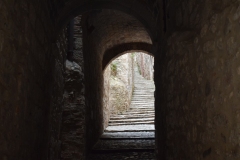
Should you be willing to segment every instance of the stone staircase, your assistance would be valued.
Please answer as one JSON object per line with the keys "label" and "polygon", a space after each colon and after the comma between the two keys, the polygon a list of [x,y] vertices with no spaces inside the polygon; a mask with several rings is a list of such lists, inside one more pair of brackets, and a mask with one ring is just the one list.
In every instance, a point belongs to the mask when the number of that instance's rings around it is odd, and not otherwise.
{"label": "stone staircase", "polygon": [[109,122],[109,126],[106,128],[104,133],[101,137],[98,143],[94,146],[92,155],[91,160],[97,159],[112,160],[131,159],[135,159],[154,160],[155,158],[154,147],[155,149],[154,119],[155,115],[154,106],[154,93],[155,87],[153,81],[144,79],[139,73],[137,67],[135,67],[134,88],[133,96],[129,110],[122,114],[112,115]]}
{"label": "stone staircase", "polygon": [[155,89],[154,82],[150,80],[147,80],[140,75],[138,71],[137,67],[134,68],[135,73],[134,80],[134,90],[130,107],[130,109],[126,112],[122,114],[112,115],[109,122],[109,126],[106,130],[106,132],[113,131],[115,127],[117,131],[120,128],[122,128],[129,131],[130,128],[135,131],[139,131],[143,129],[145,131],[154,131],[154,113],[155,115],[154,106],[154,91]]}

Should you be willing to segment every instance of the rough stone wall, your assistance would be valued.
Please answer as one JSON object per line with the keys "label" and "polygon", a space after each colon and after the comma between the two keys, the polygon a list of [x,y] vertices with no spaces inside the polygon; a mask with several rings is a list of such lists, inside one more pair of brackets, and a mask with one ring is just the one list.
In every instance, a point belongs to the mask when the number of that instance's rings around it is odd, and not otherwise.
{"label": "rough stone wall", "polygon": [[102,58],[100,54],[99,53],[99,48],[98,44],[94,41],[95,36],[89,31],[87,22],[84,19],[88,17],[83,17],[83,47],[84,65],[84,69],[85,75],[84,73],[85,81],[85,87],[86,109],[86,137],[87,151],[89,151],[97,141],[100,136],[103,132],[104,128],[103,121],[103,79],[102,62]]}
{"label": "rough stone wall", "polygon": [[129,108],[132,96],[133,88],[133,82],[134,78],[133,69],[133,55],[130,53],[121,56],[117,58],[108,65],[104,72],[104,99],[103,103],[104,109],[104,128],[108,127],[108,122],[111,114],[115,114],[119,113],[124,112]]}
{"label": "rough stone wall", "polygon": [[46,159],[58,159],[60,144],[59,138],[61,117],[61,112],[63,89],[63,76],[64,68],[63,64],[65,56],[65,43],[66,41],[64,31],[57,37],[58,41],[53,43],[53,25],[49,15],[47,3],[40,1],[29,1],[25,0],[19,1],[14,1],[2,0],[0,3],[1,18],[0,31],[0,105],[0,133],[0,159],[20,159],[18,160],[33,159],[39,160]]}
{"label": "rough stone wall", "polygon": [[141,75],[145,78],[149,80],[153,80],[153,74],[154,70],[153,69],[154,61],[154,57],[151,56],[144,53],[135,53],[137,66],[138,66],[138,69]]}
{"label": "rough stone wall", "polygon": [[83,70],[84,65],[83,56],[83,44],[82,40],[83,42],[82,35],[83,37],[82,32],[82,23],[81,25],[82,16],[80,15],[74,18],[74,43],[73,58],[76,63],[78,63]]}
{"label": "rough stone wall", "polygon": [[[84,14],[82,22],[83,22],[83,46],[84,64],[86,88],[86,112],[87,118],[86,117],[87,149],[88,151],[98,139],[103,132],[104,128],[103,93],[104,82],[103,77],[103,68],[102,64],[104,55],[107,51],[121,44],[135,43],[142,42],[149,44],[151,44],[151,39],[144,27],[140,22],[130,15],[123,13],[123,12],[106,9],[104,9],[100,12],[97,10]],[[118,51],[114,57],[120,54]],[[121,54],[126,51],[125,49]]]}
{"label": "rough stone wall", "polygon": [[[57,42],[53,44],[53,49],[51,57],[48,58],[53,60],[46,64],[50,67],[46,67],[52,70],[46,71],[49,75],[50,76],[45,77],[46,79],[40,83],[44,83],[47,85],[45,88],[47,92],[43,94],[45,95],[45,96],[50,98],[50,103],[48,110],[50,110],[49,115],[49,120],[50,120],[47,124],[43,124],[49,127],[47,131],[50,132],[49,135],[48,143],[49,147],[48,154],[48,159],[51,160],[59,159],[61,150],[61,142],[60,138],[61,130],[63,100],[64,86],[64,75],[65,69],[64,62],[66,58],[66,46],[67,41],[66,34],[66,30],[64,29],[61,35],[58,36]],[[45,116],[41,117],[37,117],[40,119],[38,120],[45,119]],[[40,71],[35,70],[34,72],[40,74]],[[36,91],[34,91],[34,93],[39,93]],[[43,141],[39,143],[43,144]],[[43,159],[47,159],[47,158],[43,158]],[[41,136],[43,135],[38,135]]]}
{"label": "rough stone wall", "polygon": [[[160,57],[159,55],[155,64],[155,79],[157,87],[156,97],[157,105],[161,104],[163,107],[156,107],[156,117],[157,137],[164,141],[158,141],[158,146],[161,143],[166,144],[166,159],[176,159],[180,160],[193,159],[199,160],[202,159],[212,160],[223,159],[235,160],[240,159],[239,134],[240,130],[239,121],[239,103],[240,105],[239,92],[240,87],[239,80],[239,57],[240,49],[238,44],[240,35],[239,23],[240,19],[240,5],[238,1],[224,0],[220,1],[212,0],[205,0],[197,1],[193,0],[183,1],[176,3],[173,0],[169,2],[169,11],[170,13],[167,46],[163,51],[167,55]],[[159,130],[161,126],[163,131]],[[178,12],[170,12],[174,10]]]}
{"label": "rough stone wall", "polygon": [[103,107],[104,117],[104,127],[105,129],[108,125],[108,121],[109,123],[111,113],[110,100],[110,90],[111,74],[111,66],[109,65],[104,71],[104,88],[103,93],[104,91],[103,96],[103,105],[104,109]]}
{"label": "rough stone wall", "polygon": [[133,81],[134,77],[133,72],[133,58],[131,53],[129,53],[121,56],[114,60],[111,64],[111,66],[116,66],[114,73],[111,74],[110,85],[110,97],[111,113],[114,114],[128,110],[131,101],[133,89]]}
{"label": "rough stone wall", "polygon": [[124,84],[127,92],[127,98],[126,109],[128,109],[131,101],[133,90],[134,75],[134,71],[133,66],[134,66],[133,59],[133,55],[130,53],[128,53],[121,56],[116,59],[115,59],[113,63],[116,63],[117,65],[116,77],[120,79]]}
{"label": "rough stone wall", "polygon": [[79,16],[74,19],[74,45],[73,56],[74,62],[66,61],[65,85],[64,102],[62,119],[63,119],[62,123],[61,138],[62,144],[61,149],[61,160],[78,159],[85,159],[85,141],[86,143],[85,136],[85,118],[86,114],[85,98],[84,69],[82,46],[82,35],[81,20],[81,16]]}
{"label": "rough stone wall", "polygon": [[[115,10],[107,9],[103,9],[102,12],[92,12],[88,17],[88,30],[92,35],[94,43],[98,46],[98,54],[104,58],[104,54],[109,53],[111,57],[105,65],[111,62],[111,60],[119,56],[123,53],[130,50],[134,49],[133,47],[129,47],[128,45],[132,46],[138,43],[143,44],[152,44],[151,39],[144,27],[139,21],[132,16],[123,12]],[[116,52],[110,51],[116,47],[120,47],[124,49],[113,50]],[[129,48],[124,48],[126,44]],[[134,48],[137,49],[139,48]]]}

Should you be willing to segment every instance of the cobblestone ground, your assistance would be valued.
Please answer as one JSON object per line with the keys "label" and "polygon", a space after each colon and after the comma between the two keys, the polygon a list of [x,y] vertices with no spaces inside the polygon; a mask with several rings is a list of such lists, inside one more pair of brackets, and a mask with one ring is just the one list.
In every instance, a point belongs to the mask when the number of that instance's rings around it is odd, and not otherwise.
{"label": "cobblestone ground", "polygon": [[155,157],[155,153],[153,152],[128,152],[126,153],[114,153],[98,154],[92,154],[89,158],[89,160],[153,160],[157,159]]}

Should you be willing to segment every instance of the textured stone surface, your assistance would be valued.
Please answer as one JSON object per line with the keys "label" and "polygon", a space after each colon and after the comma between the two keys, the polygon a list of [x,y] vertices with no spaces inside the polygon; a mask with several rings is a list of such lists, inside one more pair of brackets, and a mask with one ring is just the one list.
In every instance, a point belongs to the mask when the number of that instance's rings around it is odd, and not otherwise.
{"label": "textured stone surface", "polygon": [[61,158],[62,160],[73,159],[84,159],[85,157],[85,105],[84,90],[84,86],[83,82],[84,78],[82,69],[77,63],[68,61],[66,62],[65,85],[64,102],[62,118],[62,124],[61,139],[62,143],[61,148],[62,148],[61,153]]}
{"label": "textured stone surface", "polygon": [[150,132],[146,132],[146,131],[141,132],[137,131],[139,132],[104,132],[102,136],[101,135],[101,139],[110,139],[108,138],[114,139],[129,138],[155,138],[155,136],[154,131]]}
{"label": "textured stone surface", "polygon": [[155,144],[155,140],[140,140],[142,139],[136,140],[136,139],[134,140],[101,140],[95,145],[93,149],[96,150],[106,150],[123,149],[125,150],[130,149],[154,149]]}
{"label": "textured stone surface", "polygon": [[110,91],[111,75],[112,71],[111,73],[111,66],[107,67],[104,71],[104,86],[103,97],[104,95],[103,100],[103,104],[104,110],[103,108],[104,116],[104,127],[105,129],[108,125],[108,123],[110,118],[111,112],[110,96]]}
{"label": "textured stone surface", "polygon": [[134,75],[133,72],[133,58],[132,54],[128,53],[128,54],[123,55],[114,60],[105,70],[104,73],[104,100],[103,98],[104,104],[104,128],[106,128],[110,117],[110,114],[114,114],[122,112],[124,112],[129,109],[130,103],[132,98],[133,86]]}
{"label": "textured stone surface", "polygon": [[92,154],[90,157],[91,160],[111,160],[115,159],[118,160],[124,160],[128,159],[133,160],[153,160],[157,159],[155,157],[155,153],[153,152],[128,152],[126,153],[116,153],[100,154]]}
{"label": "textured stone surface", "polygon": [[86,137],[87,150],[90,150],[91,148],[98,139],[103,132],[107,119],[107,115],[103,109],[103,104],[107,101],[103,96],[104,90],[103,68],[104,70],[103,62],[105,58],[104,55],[109,51],[120,45],[131,44],[131,47],[123,47],[124,50],[121,50],[121,52],[113,52],[112,58],[109,59],[109,63],[117,56],[125,53],[130,50],[135,50],[139,49],[134,45],[137,43],[143,44],[147,44],[147,48],[151,48],[152,41],[148,33],[138,19],[134,18],[133,15],[122,12],[109,9],[104,9],[100,11],[95,10],[87,14],[84,14],[82,18],[83,30],[83,44],[84,66],[85,70],[86,94],[86,132],[87,139]]}
{"label": "textured stone surface", "polygon": [[[176,10],[181,11],[176,18],[176,22],[171,22],[170,26],[172,27],[168,34],[170,35],[165,50],[166,56],[162,61],[158,60],[155,64],[155,71],[158,72],[155,76],[157,85],[156,104],[156,115],[157,139],[163,137],[165,138],[166,159],[177,159],[181,160],[190,159],[227,159],[236,160],[240,158],[239,149],[239,137],[235,134],[240,132],[238,123],[239,99],[238,55],[239,49],[238,45],[239,39],[239,19],[237,15],[239,14],[239,2],[234,3],[226,0],[220,1],[198,1],[191,0],[187,1],[182,1],[177,4],[172,4],[176,1],[169,1],[170,11],[175,7]],[[165,128],[165,133],[160,131],[160,126]],[[161,82],[162,86],[158,86],[157,82]],[[159,146],[161,141],[156,140]],[[158,108],[160,104],[165,107]],[[160,119],[161,115],[166,119]],[[197,16],[191,19],[190,16]],[[159,73],[162,68],[162,74]],[[157,97],[161,97],[159,101]],[[174,31],[179,29],[179,32]],[[170,16],[170,19],[174,17]]]}
{"label": "textured stone surface", "polygon": [[12,1],[4,0],[0,2],[1,21],[0,28],[0,101],[0,143],[0,159],[47,159],[45,158],[54,159],[58,156],[60,149],[59,133],[61,121],[61,111],[63,88],[63,60],[65,56],[65,35],[63,29],[58,35],[58,41],[52,42],[53,34],[53,24],[50,19],[48,12],[48,7],[47,3],[38,1]]}
{"label": "textured stone surface", "polygon": [[[50,0],[52,1],[53,15],[52,15],[54,19],[60,27],[66,23],[69,19],[71,17],[77,16],[78,14],[82,14],[86,12],[86,11],[90,11],[95,10],[93,14],[94,15],[100,10],[104,8],[112,9],[112,10],[125,12],[129,14],[129,15],[133,15],[137,20],[139,20],[153,38],[154,39],[156,38],[159,32],[156,21],[161,20],[157,17],[161,17],[161,13],[162,1],[156,0],[151,1],[147,0],[130,1],[128,0],[100,0],[96,1],[76,0],[63,0],[59,1],[55,0]],[[116,14],[112,12],[112,15]],[[102,19],[105,21],[106,23],[106,19]]]}
{"label": "textured stone surface", "polygon": [[113,126],[108,126],[105,130],[105,131],[110,132],[115,131],[113,132],[119,131],[123,132],[124,131],[131,131],[129,132],[133,131],[137,131],[135,130],[142,131],[154,131],[155,129],[153,124],[148,124],[150,125],[144,124],[146,125],[129,125]]}
{"label": "textured stone surface", "polygon": [[[0,2],[1,19],[0,30],[0,104],[0,120],[1,124],[0,129],[1,133],[0,138],[0,159],[59,159],[61,146],[60,135],[62,120],[62,116],[64,88],[64,78],[66,54],[66,41],[65,32],[66,22],[72,18],[72,12],[84,2],[82,1],[67,1],[63,0],[35,1],[26,0],[18,1],[10,1],[4,0]],[[86,82],[86,101],[87,129],[86,129],[88,145],[91,146],[97,139],[100,135],[103,129],[102,124],[102,110],[101,106],[102,100],[102,56],[93,57],[98,53],[99,46],[86,36],[86,45],[85,56],[87,64],[83,67],[87,67]],[[129,21],[135,21],[145,38],[148,43],[150,39],[142,24],[129,15]],[[126,4],[130,3],[126,1],[121,3]],[[129,26],[132,30],[136,27]],[[80,44],[80,39],[75,37]],[[122,44],[117,42],[114,44]],[[64,110],[64,114],[68,111]],[[126,32],[126,37],[129,37]],[[112,35],[113,38],[117,35]],[[111,19],[115,18],[113,15]],[[80,48],[80,45],[76,47]]]}
{"label": "textured stone surface", "polygon": [[141,75],[145,78],[149,80],[153,80],[153,76],[154,72],[153,68],[154,62],[154,57],[151,56],[143,53],[135,53],[137,65],[138,65],[138,69]]}
{"label": "textured stone surface", "polygon": [[[239,57],[239,0],[185,0],[181,1],[173,0],[164,1],[156,0],[151,1],[143,0],[130,1],[126,0],[100,0],[96,1],[74,0],[60,0],[38,1],[23,0],[19,1],[3,0],[0,3],[1,18],[0,31],[0,121],[0,159],[59,159],[61,144],[60,139],[60,128],[62,120],[62,113],[64,86],[64,70],[66,41],[64,28],[69,20],[79,13],[86,13],[83,22],[85,33],[83,40],[83,48],[86,89],[86,140],[88,149],[96,142],[103,131],[103,114],[102,99],[103,92],[102,64],[105,51],[127,43],[132,45],[125,50],[138,50],[134,46],[135,42],[144,42],[144,44],[153,44],[155,79],[156,134],[158,159],[210,159],[224,159],[239,160],[239,148],[239,76],[240,72]],[[121,10],[116,12],[106,11],[105,8]],[[124,52],[115,52],[115,56]],[[120,30],[115,35],[115,30]],[[121,11],[129,14],[121,14]],[[122,29],[112,27],[114,25]]]}
{"label": "textured stone surface", "polygon": [[[90,32],[83,32],[83,48],[84,66],[85,72],[84,76],[85,78],[85,82],[86,114],[86,145],[88,152],[97,141],[100,136],[103,132],[104,128],[104,124],[103,122],[104,118],[103,109],[103,75],[101,63],[101,57],[99,53],[98,47],[94,42],[94,35],[93,38]],[[87,31],[87,23],[83,23],[83,30]]]}
{"label": "textured stone surface", "polygon": [[61,137],[61,143],[62,141],[61,150],[61,160],[76,159],[85,159],[86,149],[85,151],[86,141],[86,124],[85,120],[86,112],[85,98],[84,69],[84,64],[82,48],[82,29],[80,24],[81,20],[81,16],[79,16],[74,19],[74,45],[73,56],[74,62],[66,61],[65,81],[64,92],[64,101],[62,118]]}

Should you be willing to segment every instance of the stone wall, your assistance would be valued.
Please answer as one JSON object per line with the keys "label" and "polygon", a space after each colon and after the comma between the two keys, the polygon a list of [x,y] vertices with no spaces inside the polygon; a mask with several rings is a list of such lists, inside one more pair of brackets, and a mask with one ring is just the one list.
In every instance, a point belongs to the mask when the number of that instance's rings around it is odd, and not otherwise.
{"label": "stone wall", "polygon": [[[110,60],[127,51],[136,49],[135,43],[139,44],[150,44],[146,46],[151,46],[151,39],[144,27],[140,22],[132,16],[123,12],[109,9],[103,9],[101,12],[94,10],[88,13],[84,14],[82,18],[83,26],[83,47],[85,79],[86,84],[85,88],[86,108],[86,138],[87,150],[89,151],[93,146],[104,131],[104,120],[103,99],[104,81],[103,77],[104,63],[104,56],[106,53],[110,53]],[[123,47],[124,50],[121,52],[110,52],[115,48],[122,44],[129,46],[130,43],[130,48]],[[108,60],[106,64],[108,64]]]}
{"label": "stone wall", "polygon": [[82,35],[83,37],[82,33],[83,35],[82,26],[82,15],[80,15],[74,18],[74,43],[73,58],[76,63],[83,69],[84,65],[83,54],[83,42]]}
{"label": "stone wall", "polygon": [[14,1],[2,0],[0,3],[1,18],[0,29],[0,103],[0,133],[0,159],[17,159],[21,160],[28,159],[34,159],[38,160],[47,159],[57,159],[60,151],[59,133],[61,121],[61,111],[64,80],[63,79],[65,52],[66,46],[65,29],[57,37],[58,41],[53,41],[54,32],[53,28],[53,24],[48,13],[49,9],[47,3],[40,1]]}
{"label": "stone wall", "polygon": [[[100,53],[99,52],[99,46],[94,39],[96,37],[89,31],[88,26],[88,24],[86,20],[85,21],[83,20],[83,48],[84,66],[85,75],[84,73],[85,80],[85,84],[86,112],[86,137],[87,151],[91,151],[90,150],[97,141],[102,133],[103,133],[104,128],[103,119],[103,80],[102,61],[102,57]],[[83,17],[83,19],[85,18],[87,17]]]}
{"label": "stone wall", "polygon": [[[86,85],[86,141],[88,150],[96,142],[104,128],[102,120],[104,115],[102,106],[103,76],[102,68],[103,55],[107,50],[125,43],[143,42],[151,45],[150,38],[144,27],[151,31],[153,39],[153,53],[155,54],[154,77],[156,88],[155,96],[156,118],[155,124],[158,159],[182,160],[191,159],[206,159],[210,160],[219,159],[227,159],[236,160],[240,159],[239,136],[239,91],[240,87],[239,80],[239,54],[240,50],[238,45],[240,35],[239,26],[239,0],[188,0],[144,1],[152,16],[145,10],[140,9],[134,10],[135,4],[139,1],[101,1],[101,3],[118,2],[132,5],[123,5],[115,7],[126,11],[143,21],[143,25],[130,16],[116,12],[96,10],[89,19],[84,21],[85,33],[83,41],[85,79]],[[77,9],[82,9],[85,1],[75,0],[77,1],[63,0],[40,1],[20,0],[16,1],[2,0],[0,4],[1,18],[0,29],[0,124],[0,159],[38,160],[59,159],[61,146],[60,135],[64,88],[64,80],[66,49],[65,29],[58,32],[64,22],[75,13]],[[159,22],[158,30],[151,30],[154,22]],[[67,93],[67,101],[71,102],[71,94]],[[89,5],[96,6],[100,1],[94,3],[90,1]],[[82,83],[75,79],[77,84]],[[160,34],[163,30],[166,34]],[[107,8],[111,8],[111,3]],[[143,11],[144,15],[139,14]]]}
{"label": "stone wall", "polygon": [[104,73],[104,125],[105,129],[108,125],[108,122],[111,114],[115,114],[119,113],[124,112],[129,109],[130,104],[132,96],[133,88],[133,82],[134,78],[133,69],[133,55],[130,53],[121,56],[117,58],[109,64]]}
{"label": "stone wall", "polygon": [[[50,61],[48,65],[49,65],[49,70],[50,68],[52,69],[45,72],[48,72],[49,76],[45,77],[45,81],[44,81],[40,83],[45,83],[45,87],[46,93],[44,93],[45,96],[50,98],[50,104],[48,110],[50,110],[49,116],[49,120],[48,124],[43,124],[48,126],[49,137],[48,142],[49,147],[48,156],[50,160],[54,160],[59,158],[60,157],[61,147],[61,140],[60,140],[62,116],[63,99],[64,87],[64,77],[65,67],[64,62],[66,58],[66,52],[67,44],[66,31],[65,28],[62,32],[62,34],[58,36],[58,38],[57,42],[53,44],[53,49],[51,57],[54,61]],[[34,72],[40,74],[40,71],[35,70]],[[42,117],[37,117],[40,119],[38,120],[46,119]],[[31,94],[37,93],[39,93],[35,91]],[[41,145],[44,142],[40,142]],[[43,89],[43,85],[41,88]],[[42,81],[41,79],[38,80]]]}
{"label": "stone wall", "polygon": [[109,65],[104,71],[104,88],[103,93],[104,91],[103,96],[103,105],[104,109],[103,107],[104,117],[104,127],[105,129],[108,125],[108,121],[109,123],[111,113],[110,98],[110,90],[111,74],[111,65]]}
{"label": "stone wall", "polygon": [[[131,101],[133,89],[133,81],[134,77],[133,72],[133,55],[130,53],[123,55],[114,60],[111,64],[112,66],[116,66],[115,77],[113,72],[112,75],[110,82],[110,97],[111,113],[114,114],[121,112],[123,112],[129,109],[129,106]],[[119,88],[116,88],[116,86],[119,86]],[[116,83],[120,85],[115,85]]]}
{"label": "stone wall", "polygon": [[141,75],[145,78],[149,80],[153,80],[153,75],[154,71],[153,69],[154,61],[154,57],[146,54],[145,53],[137,52],[136,54],[135,52],[137,67],[138,65],[138,69]]}
{"label": "stone wall", "polygon": [[[180,160],[193,159],[199,160],[204,159],[212,160],[219,159],[227,159],[235,160],[240,159],[239,134],[240,130],[239,121],[240,105],[239,92],[240,86],[239,57],[240,49],[238,44],[240,35],[239,23],[240,19],[240,5],[238,1],[224,0],[220,1],[212,0],[205,0],[197,1],[193,0],[183,1],[176,3],[173,0],[169,2],[169,27],[166,48],[162,50],[163,56],[158,56],[155,65],[155,80],[157,85],[156,98],[156,117],[157,137],[163,141],[157,141],[157,144],[164,143],[166,151],[166,159],[176,159]],[[160,127],[165,130],[160,132]],[[159,107],[161,105],[165,107]]]}
{"label": "stone wall", "polygon": [[86,152],[85,148],[86,144],[85,145],[86,140],[85,131],[86,128],[85,123],[86,110],[85,99],[84,94],[85,96],[84,72],[84,64],[82,50],[82,35],[81,20],[81,16],[79,16],[74,19],[74,45],[73,56],[74,62],[66,61],[65,83],[64,92],[64,104],[63,108],[61,138],[62,143],[61,150],[61,160],[78,159],[85,159],[85,152]]}

